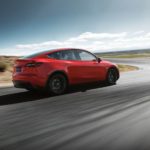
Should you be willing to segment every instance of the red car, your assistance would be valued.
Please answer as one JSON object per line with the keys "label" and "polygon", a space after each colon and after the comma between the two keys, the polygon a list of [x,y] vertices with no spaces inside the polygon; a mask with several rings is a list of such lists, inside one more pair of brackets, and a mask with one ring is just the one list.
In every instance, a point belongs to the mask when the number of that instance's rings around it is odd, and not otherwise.
{"label": "red car", "polygon": [[28,90],[33,90],[38,88],[42,88],[45,89],[50,92],[56,94],[60,94],[64,93],[68,86],[77,84],[94,82],[101,81],[105,81],[109,84],[115,84],[116,82],[119,78],[119,71],[116,65],[110,62],[102,60],[91,53],[85,50],[69,48],[65,48],[67,49],[59,49],[48,51],[46,51],[27,56],[16,60],[14,67],[13,78],[13,82],[15,87],[20,88],[24,88]]}

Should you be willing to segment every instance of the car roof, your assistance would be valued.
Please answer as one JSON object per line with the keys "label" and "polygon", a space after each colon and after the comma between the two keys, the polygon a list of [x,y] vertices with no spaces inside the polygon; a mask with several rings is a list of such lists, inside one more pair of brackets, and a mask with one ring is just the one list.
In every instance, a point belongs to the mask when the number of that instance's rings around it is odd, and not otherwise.
{"label": "car roof", "polygon": [[[73,50],[79,50],[79,48],[57,48],[59,49],[54,49],[47,51],[49,50],[45,51],[45,53],[53,52],[58,51]],[[80,48],[80,50],[81,50],[81,49]],[[44,52],[43,52],[43,53],[44,53]]]}
{"label": "car roof", "polygon": [[88,51],[88,52],[90,51],[78,48],[57,48],[59,49],[54,49],[41,52],[41,55],[45,54],[43,55],[47,54],[59,51],[72,50],[79,50]]}

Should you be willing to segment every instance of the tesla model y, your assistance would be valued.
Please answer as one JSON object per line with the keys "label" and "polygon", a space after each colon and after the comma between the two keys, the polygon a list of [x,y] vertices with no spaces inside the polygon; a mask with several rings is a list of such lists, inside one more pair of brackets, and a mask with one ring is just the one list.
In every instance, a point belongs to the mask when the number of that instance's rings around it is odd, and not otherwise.
{"label": "tesla model y", "polygon": [[27,56],[17,59],[14,66],[13,77],[13,82],[15,87],[20,88],[24,88],[28,90],[33,90],[39,88],[46,89],[47,91],[58,95],[64,93],[69,86],[70,85],[71,85],[94,82],[104,81],[108,83],[109,84],[116,84],[116,82],[119,78],[119,71],[116,65],[110,62],[100,59],[90,52],[82,49],[64,48],[66,49],[58,49],[46,51]]}

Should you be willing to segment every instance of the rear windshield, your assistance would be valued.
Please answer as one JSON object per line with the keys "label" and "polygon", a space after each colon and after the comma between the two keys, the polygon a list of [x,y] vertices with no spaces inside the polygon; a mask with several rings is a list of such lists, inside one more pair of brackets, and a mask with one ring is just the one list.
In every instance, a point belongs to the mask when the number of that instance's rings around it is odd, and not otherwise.
{"label": "rear windshield", "polygon": [[48,51],[44,51],[36,53],[22,57],[21,59],[24,59],[33,58],[43,54],[47,52],[50,52],[52,50],[46,50]]}

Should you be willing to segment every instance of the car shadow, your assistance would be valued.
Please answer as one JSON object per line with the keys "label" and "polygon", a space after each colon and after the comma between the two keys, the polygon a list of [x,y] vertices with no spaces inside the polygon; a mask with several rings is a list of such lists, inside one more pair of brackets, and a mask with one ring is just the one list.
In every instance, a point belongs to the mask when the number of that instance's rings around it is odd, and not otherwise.
{"label": "car shadow", "polygon": [[[52,95],[41,92],[42,93],[38,92],[34,92],[24,91],[25,92],[16,93],[0,96],[0,106],[14,104],[26,102],[34,101],[50,97],[57,97],[56,95]],[[63,95],[74,93],[81,92],[85,92],[89,90],[90,90],[109,86],[111,86],[103,83],[98,84],[100,83],[92,83],[90,84],[84,84],[76,86],[71,86],[68,91],[64,94]]]}
{"label": "car shadow", "polygon": [[90,83],[86,84],[82,84],[74,86],[73,86],[70,88],[69,89],[67,92],[68,93],[85,92],[89,90],[100,88],[103,88],[108,86],[112,86],[113,85],[108,85],[108,84],[101,82],[102,83],[95,82],[97,83],[92,83],[88,84]]}
{"label": "car shadow", "polygon": [[13,104],[26,102],[33,101],[41,99],[48,97],[48,95],[35,93],[27,91],[26,91],[24,92],[23,92],[11,94],[0,96],[0,106],[4,105],[8,105]]}

